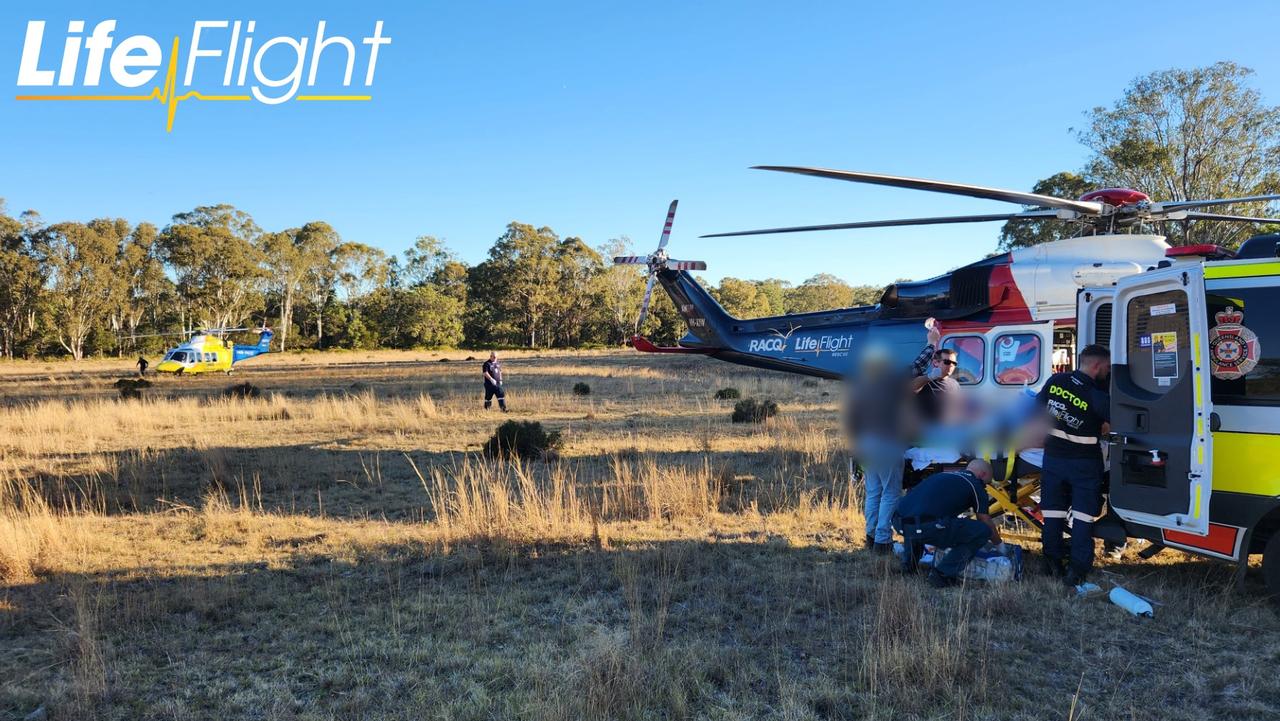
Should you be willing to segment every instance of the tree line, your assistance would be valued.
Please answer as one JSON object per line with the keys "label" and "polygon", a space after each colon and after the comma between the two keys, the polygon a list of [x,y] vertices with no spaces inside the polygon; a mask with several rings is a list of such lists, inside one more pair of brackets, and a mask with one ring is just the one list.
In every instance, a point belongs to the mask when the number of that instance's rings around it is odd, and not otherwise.
{"label": "tree line", "polygon": [[[110,218],[47,224],[32,210],[10,218],[0,200],[0,355],[7,357],[115,355],[160,351],[175,339],[155,334],[263,323],[275,328],[280,348],[572,347],[620,344],[632,334],[644,287],[644,273],[634,266],[612,266],[610,256],[632,253],[625,237],[592,248],[579,237],[561,237],[550,228],[511,222],[478,265],[466,265],[437,238],[422,235],[400,256],[343,238],[327,222],[315,221],[276,232],[263,231],[247,213],[227,205],[202,206],[173,216],[165,227]],[[1227,61],[1207,67],[1157,72],[1134,80],[1113,106],[1092,108],[1076,136],[1091,153],[1082,170],[1059,172],[1035,184],[1034,192],[1070,198],[1107,185],[1136,188],[1161,201],[1280,194],[1280,107],[1267,105],[1249,83],[1253,71]],[[796,286],[777,279],[749,280],[725,278],[709,291],[737,317],[789,314],[875,303],[882,290],[875,286],[854,286],[822,273]],[[1151,228],[1177,243],[1210,242],[1233,248],[1252,234],[1280,227],[1177,221]],[[998,237],[1002,249],[1030,246],[1078,234],[1079,226],[1059,219],[1006,224]],[[657,289],[642,334],[669,344],[685,332],[684,322],[664,292]],[[1224,215],[1253,215],[1266,211],[1257,204],[1213,208]]]}
{"label": "tree line", "polygon": [[[632,253],[626,238],[614,239],[595,249],[576,236],[563,238],[549,228],[511,222],[478,265],[466,265],[437,238],[423,235],[404,254],[392,255],[366,244],[345,239],[329,224],[321,220],[278,231],[263,231],[248,213],[228,205],[203,206],[173,216],[165,227],[113,218],[47,223],[33,210],[11,218],[0,200],[0,356],[9,357],[121,355],[162,351],[196,329],[267,325],[275,330],[279,349],[319,348],[568,347],[618,345],[632,335],[644,288],[644,272],[633,266],[612,266],[612,255]],[[732,313],[741,317],[804,312],[877,301],[879,287],[853,286],[824,273],[796,286],[778,279],[755,281],[725,278],[709,290]],[[674,342],[684,331],[683,320],[659,288],[642,332],[661,342]]]}

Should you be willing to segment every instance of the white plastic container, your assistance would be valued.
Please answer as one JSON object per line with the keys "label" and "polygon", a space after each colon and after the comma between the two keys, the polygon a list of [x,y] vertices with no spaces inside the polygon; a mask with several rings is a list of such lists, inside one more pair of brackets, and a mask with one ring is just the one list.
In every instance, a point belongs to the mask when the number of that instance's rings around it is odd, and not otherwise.
{"label": "white plastic container", "polygon": [[1109,596],[1110,601],[1134,615],[1153,619],[1154,609],[1149,602],[1117,585],[1110,591]]}

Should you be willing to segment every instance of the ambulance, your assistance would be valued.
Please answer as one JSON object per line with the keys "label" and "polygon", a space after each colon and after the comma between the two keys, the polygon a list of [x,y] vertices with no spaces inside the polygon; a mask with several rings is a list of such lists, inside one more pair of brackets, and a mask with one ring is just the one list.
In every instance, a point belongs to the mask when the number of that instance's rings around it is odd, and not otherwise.
{"label": "ambulance", "polygon": [[1084,288],[1078,293],[1077,322],[1080,342],[1105,344],[1112,350],[1111,417],[1109,448],[1110,511],[1122,522],[1126,535],[1152,542],[1145,556],[1169,547],[1237,563],[1237,582],[1242,582],[1251,556],[1260,554],[1267,593],[1280,596],[1280,234],[1251,238],[1235,254],[1210,245],[1169,248],[1167,258],[1145,272],[1127,276],[1106,287]]}

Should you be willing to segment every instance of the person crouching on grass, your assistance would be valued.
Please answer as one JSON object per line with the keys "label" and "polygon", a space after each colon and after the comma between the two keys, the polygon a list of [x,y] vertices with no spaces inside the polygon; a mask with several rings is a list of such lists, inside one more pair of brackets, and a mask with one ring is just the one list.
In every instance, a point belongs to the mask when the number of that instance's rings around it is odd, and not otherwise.
{"label": "person crouching on grass", "polygon": [[507,412],[505,401],[505,392],[503,384],[501,365],[495,352],[491,352],[488,360],[482,364],[482,372],[484,380],[484,408],[487,410],[491,408],[493,396],[497,395],[499,407],[503,413]]}

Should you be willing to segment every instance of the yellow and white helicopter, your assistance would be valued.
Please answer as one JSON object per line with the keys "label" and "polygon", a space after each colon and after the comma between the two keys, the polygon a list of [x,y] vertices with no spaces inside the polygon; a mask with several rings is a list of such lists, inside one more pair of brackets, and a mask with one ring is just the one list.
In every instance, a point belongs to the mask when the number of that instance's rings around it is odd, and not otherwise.
{"label": "yellow and white helicopter", "polygon": [[[156,373],[169,373],[180,375],[219,372],[231,374],[235,365],[244,360],[270,352],[269,344],[274,334],[269,328],[258,328],[204,329],[196,332],[184,343],[167,351],[164,357],[155,367]],[[227,333],[249,331],[259,333],[257,345],[238,345],[225,339]]]}

